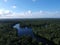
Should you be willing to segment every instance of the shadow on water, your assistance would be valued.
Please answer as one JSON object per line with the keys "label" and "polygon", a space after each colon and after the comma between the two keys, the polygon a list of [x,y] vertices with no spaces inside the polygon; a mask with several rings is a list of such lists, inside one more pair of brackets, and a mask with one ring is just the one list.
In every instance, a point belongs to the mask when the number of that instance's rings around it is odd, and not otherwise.
{"label": "shadow on water", "polygon": [[31,27],[27,28],[29,27],[23,27],[25,28],[20,27],[20,24],[16,24],[12,27],[15,28],[16,28],[18,32],[18,36],[21,36],[26,35],[27,36],[28,35],[32,37],[33,38],[37,38],[35,39],[39,42],[42,42],[43,44],[44,45],[48,44],[49,45],[56,45],[54,42],[42,37],[37,34],[36,34],[33,32]]}

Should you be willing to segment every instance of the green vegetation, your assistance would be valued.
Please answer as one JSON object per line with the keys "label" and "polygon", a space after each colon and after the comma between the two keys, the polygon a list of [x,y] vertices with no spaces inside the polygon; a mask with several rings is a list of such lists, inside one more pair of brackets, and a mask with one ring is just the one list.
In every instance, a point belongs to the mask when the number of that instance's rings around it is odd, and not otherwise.
{"label": "green vegetation", "polygon": [[[28,27],[32,27],[33,31],[35,34],[36,36],[38,34],[40,36],[52,41],[58,45],[60,45],[60,20],[56,19],[48,19],[44,20],[43,19],[39,20],[29,20],[19,21],[16,23],[20,23],[21,25],[21,27],[28,26]],[[43,43],[41,42],[37,42],[36,39],[31,38],[33,37],[27,36],[18,37],[17,32],[17,30],[12,28],[12,27],[16,22],[14,21],[12,22],[6,22],[4,23],[0,22],[0,45],[43,45]],[[46,45],[48,45],[47,43]]]}

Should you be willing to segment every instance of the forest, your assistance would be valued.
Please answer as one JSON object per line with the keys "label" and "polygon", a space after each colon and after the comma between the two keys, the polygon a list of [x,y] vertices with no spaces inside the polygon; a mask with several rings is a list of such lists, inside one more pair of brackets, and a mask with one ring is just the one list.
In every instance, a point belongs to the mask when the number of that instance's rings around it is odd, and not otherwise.
{"label": "forest", "polygon": [[49,44],[43,44],[43,42],[38,42],[36,38],[33,39],[33,38],[29,36],[25,36],[19,37],[17,33],[17,30],[13,28],[13,24],[14,26],[17,22],[18,23],[22,26],[20,27],[26,27],[24,26],[31,27],[32,27],[32,29],[34,33],[35,36],[36,34],[36,37],[40,37],[45,39],[49,41],[50,43],[50,41],[54,43],[53,45],[60,45],[60,19],[28,19],[22,20],[18,19],[20,20],[14,20],[10,21],[12,20],[8,21],[0,21],[0,45],[51,45]]}

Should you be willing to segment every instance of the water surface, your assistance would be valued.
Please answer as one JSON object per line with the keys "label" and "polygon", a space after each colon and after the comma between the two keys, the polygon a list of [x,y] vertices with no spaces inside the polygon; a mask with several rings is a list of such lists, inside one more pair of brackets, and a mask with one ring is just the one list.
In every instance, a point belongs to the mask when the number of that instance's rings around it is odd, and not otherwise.
{"label": "water surface", "polygon": [[23,35],[27,36],[31,36],[33,38],[37,38],[35,39],[39,42],[43,42],[43,45],[47,45],[45,44],[52,45],[56,45],[54,42],[42,37],[34,34],[32,28],[30,27],[22,27],[24,28],[20,27],[20,24],[16,24],[12,27],[15,28],[16,28],[18,33],[18,36],[23,36]]}
{"label": "water surface", "polygon": [[20,24],[17,24],[12,27],[15,28],[16,28],[18,33],[18,36],[23,36],[24,35],[28,36],[28,35],[33,37],[34,35],[31,27],[27,28],[29,27],[22,27],[24,28],[20,27]]}

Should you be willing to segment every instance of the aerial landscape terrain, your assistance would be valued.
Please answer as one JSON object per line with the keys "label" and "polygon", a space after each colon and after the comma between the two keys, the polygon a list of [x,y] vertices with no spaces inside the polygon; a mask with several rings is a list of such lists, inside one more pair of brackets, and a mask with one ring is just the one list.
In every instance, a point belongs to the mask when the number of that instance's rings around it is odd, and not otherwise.
{"label": "aerial landscape terrain", "polygon": [[60,0],[0,0],[0,45],[60,45]]}
{"label": "aerial landscape terrain", "polygon": [[[19,19],[15,20],[17,19],[13,20],[15,19],[3,21],[0,20],[0,45],[60,45],[60,19],[58,18],[59,19],[55,19],[51,18],[51,19],[46,18],[48,19],[42,18],[44,19]],[[34,37],[27,35],[25,35],[19,36],[16,28],[13,28],[14,24],[15,26],[16,24],[20,24],[21,29],[22,28],[27,27],[29,28],[30,26],[32,29]],[[28,30],[29,30],[30,29],[28,29]],[[28,33],[28,32],[27,31],[27,33]]]}

